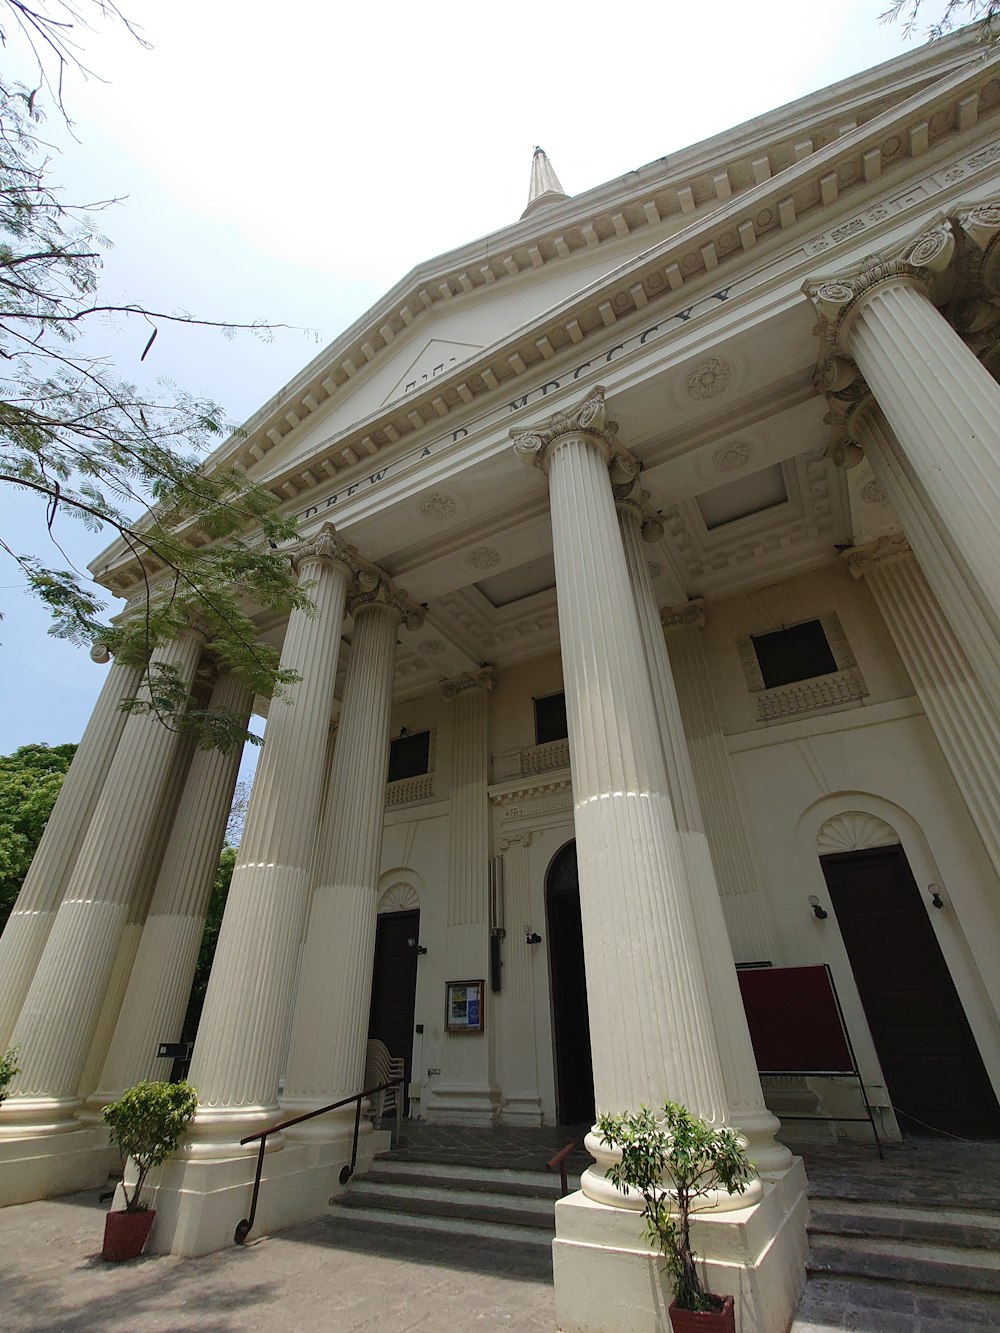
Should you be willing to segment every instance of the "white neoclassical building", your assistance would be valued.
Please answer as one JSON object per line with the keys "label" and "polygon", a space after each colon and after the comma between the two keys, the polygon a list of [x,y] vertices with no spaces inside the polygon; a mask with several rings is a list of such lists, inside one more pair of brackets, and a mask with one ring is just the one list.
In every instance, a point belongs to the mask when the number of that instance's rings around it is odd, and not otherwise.
{"label": "white neoclassical building", "polygon": [[[774,1138],[781,1109],[835,1116],[852,1133],[860,1095],[850,1079],[759,1078],[733,963],[830,967],[880,1132],[1000,1135],[1000,272],[1000,62],[960,34],[571,198],[537,151],[526,212],[506,229],[419,266],[310,364],[216,455],[269,486],[300,519],[301,542],[290,552],[316,611],[258,623],[301,682],[268,709],[223,673],[209,683],[217,704],[268,712],[266,737],[190,1071],[201,1105],[189,1142],[161,1174],[155,1247],[191,1255],[227,1244],[245,1208],[256,1148],[238,1141],[267,1125],[359,1091],[369,1034],[405,1060],[411,1114],[461,1126],[573,1124],[668,1097],[744,1132],[760,1176],[742,1199],[720,1198],[705,1246],[721,1282],[740,1292],[744,1330],[785,1329],[802,1282],[805,1206],[802,1165]],[[118,712],[136,677],[114,663],[0,949],[0,1043],[19,1042],[24,1069],[0,1115],[0,1197],[10,1202],[98,1182],[108,1165],[99,1106],[136,1080],[169,1072],[157,1045],[179,1037],[236,760],[185,749],[153,720]],[[558,1209],[555,1267],[559,1316],[567,1328],[645,1327],[652,1317],[636,1216],[603,1178],[609,1154],[591,1137],[597,1164]],[[320,1213],[337,1190],[354,1120],[350,1108],[292,1129],[268,1145],[259,1217],[266,1228]],[[211,648],[193,630],[160,652],[193,681]],[[134,594],[138,571],[113,547],[94,568],[113,593]],[[362,1158],[383,1141],[363,1133]]]}

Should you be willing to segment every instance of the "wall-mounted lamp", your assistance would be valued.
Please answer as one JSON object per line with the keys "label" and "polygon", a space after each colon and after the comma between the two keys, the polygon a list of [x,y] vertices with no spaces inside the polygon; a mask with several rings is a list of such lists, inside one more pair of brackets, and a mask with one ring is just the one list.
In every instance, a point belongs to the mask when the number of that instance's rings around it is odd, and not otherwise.
{"label": "wall-mounted lamp", "polygon": [[932,906],[936,908],[943,908],[944,902],[941,893],[941,886],[935,883],[927,885],[927,890],[931,898]]}
{"label": "wall-mounted lamp", "polygon": [[418,956],[427,954],[427,948],[418,943],[417,939],[410,937],[407,941],[407,944]]}
{"label": "wall-mounted lamp", "polygon": [[828,913],[820,904],[818,897],[815,895],[810,895],[808,901],[814,915],[819,920],[824,920],[828,918]]}
{"label": "wall-mounted lamp", "polygon": [[408,733],[406,726],[401,726],[400,729],[398,739],[401,739],[407,737]]}
{"label": "wall-mounted lamp", "polygon": [[528,945],[535,945],[542,942],[542,938],[538,933],[531,931],[529,927],[525,927],[525,943]]}

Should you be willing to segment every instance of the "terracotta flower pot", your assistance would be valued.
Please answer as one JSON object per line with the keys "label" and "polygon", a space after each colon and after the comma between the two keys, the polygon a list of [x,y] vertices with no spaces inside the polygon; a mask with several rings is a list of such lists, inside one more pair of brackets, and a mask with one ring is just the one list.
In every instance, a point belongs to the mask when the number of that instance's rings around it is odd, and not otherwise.
{"label": "terracotta flower pot", "polygon": [[125,1210],[109,1211],[106,1216],[102,1258],[107,1261],[121,1261],[135,1258],[140,1255],[147,1241],[155,1216],[154,1208],[131,1213]]}
{"label": "terracotta flower pot", "polygon": [[724,1303],[721,1310],[710,1312],[698,1312],[678,1309],[675,1304],[671,1303],[669,1312],[673,1333],[735,1333],[735,1319],[734,1296],[728,1295],[720,1298]]}

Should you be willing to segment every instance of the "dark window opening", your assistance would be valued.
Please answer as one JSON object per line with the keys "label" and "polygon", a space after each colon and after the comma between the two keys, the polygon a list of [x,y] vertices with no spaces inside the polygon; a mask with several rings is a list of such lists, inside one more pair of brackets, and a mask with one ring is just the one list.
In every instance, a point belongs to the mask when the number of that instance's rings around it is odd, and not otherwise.
{"label": "dark window opening", "polygon": [[553,695],[534,699],[536,744],[543,744],[567,738],[568,734],[565,694],[561,692]]}
{"label": "dark window opening", "polygon": [[390,741],[390,752],[388,778],[390,782],[425,774],[429,771],[430,731],[425,731],[412,735],[405,735]]}
{"label": "dark window opening", "polygon": [[816,619],[784,629],[761,635],[751,636],[765,688],[773,688],[835,672],[839,669],[820,620]]}

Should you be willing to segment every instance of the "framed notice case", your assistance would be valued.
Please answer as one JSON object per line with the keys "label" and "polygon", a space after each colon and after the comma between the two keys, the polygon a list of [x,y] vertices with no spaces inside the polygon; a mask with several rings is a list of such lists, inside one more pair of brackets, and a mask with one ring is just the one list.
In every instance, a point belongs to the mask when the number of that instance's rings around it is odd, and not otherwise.
{"label": "framed notice case", "polygon": [[485,980],[450,980],[446,984],[446,1012],[445,1031],[450,1032],[482,1032],[484,1023],[484,998]]}

